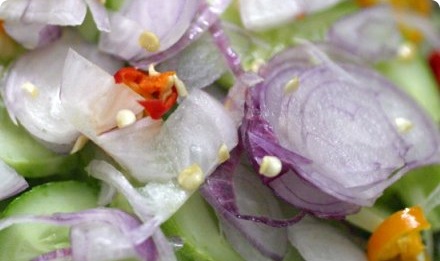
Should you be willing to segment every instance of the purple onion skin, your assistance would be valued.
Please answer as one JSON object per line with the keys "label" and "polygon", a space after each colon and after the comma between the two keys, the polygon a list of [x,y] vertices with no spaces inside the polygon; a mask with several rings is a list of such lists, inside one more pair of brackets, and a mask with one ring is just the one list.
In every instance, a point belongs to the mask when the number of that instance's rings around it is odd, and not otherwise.
{"label": "purple onion skin", "polygon": [[[260,116],[261,115],[258,97],[262,88],[255,87],[247,93],[247,97],[245,105],[245,119],[240,129],[243,143],[252,166],[257,174],[258,172],[262,158],[267,155],[276,155],[283,163],[282,171],[277,177],[271,178],[260,175],[263,183],[272,188],[270,185],[271,182],[281,178],[284,175],[292,175],[296,164],[309,164],[313,160],[303,157],[297,153],[284,148],[280,144],[269,123]],[[337,219],[343,219],[347,213],[356,213],[361,207],[354,205],[341,202],[330,196],[332,203],[326,202],[325,207],[310,207],[307,202],[303,204],[296,202],[294,203],[285,198],[283,199],[306,212],[319,217]],[[278,194],[276,189],[273,189],[274,194],[283,198]],[[309,182],[304,180],[305,184]]]}
{"label": "purple onion skin", "polygon": [[[282,163],[282,172],[274,178],[262,177],[263,182],[271,188],[274,193],[296,207],[320,217],[331,218],[340,218],[356,212],[363,206],[371,206],[384,190],[411,169],[425,165],[439,162],[439,134],[437,126],[413,100],[384,78],[364,66],[347,63],[343,58],[340,65],[326,58],[316,64],[313,59],[325,57],[323,53],[316,54],[316,48],[302,47],[288,49],[276,56],[258,72],[265,81],[248,90],[245,106],[245,115],[241,130],[242,140],[253,167],[257,173],[263,157],[268,155],[278,157]],[[309,123],[314,121],[304,117],[305,111],[296,114],[297,119],[291,116],[295,111],[291,109],[293,102],[305,110],[319,106],[309,104],[310,96],[323,97],[323,109],[316,112],[318,134],[325,138],[333,138],[334,133],[339,134],[338,130],[332,129],[333,125],[322,125],[322,119],[328,118],[338,120],[327,108],[334,101],[337,109],[349,106],[338,94],[348,86],[352,86],[348,93],[349,102],[355,103],[354,107],[366,111],[354,112],[351,116],[379,126],[372,126],[383,132],[378,139],[388,140],[381,151],[382,144],[366,145],[371,151],[364,152],[358,144],[373,136],[369,131],[365,134],[354,134],[345,140],[356,142],[346,144],[343,137],[337,136],[334,140],[346,146],[334,146],[331,152],[323,152],[321,148],[309,148],[307,143]],[[334,170],[338,163],[326,163],[321,168],[322,155],[332,155],[333,151],[351,156],[350,152],[339,151],[347,147],[354,151],[353,160],[360,171],[355,172],[351,162],[347,163],[347,169]],[[408,115],[413,122],[416,135],[399,133],[394,121],[402,108],[402,115]],[[300,80],[300,89],[288,94],[277,94],[289,80],[298,76]],[[291,141],[289,134],[283,132],[293,133],[298,132],[306,138]],[[355,119],[354,128],[369,126]],[[271,99],[270,95],[278,95],[280,100]],[[336,89],[324,89],[324,84]],[[317,158],[315,151],[321,156],[321,161]],[[289,126],[282,129],[281,123]],[[359,158],[368,160],[364,164]],[[365,99],[371,99],[371,106]],[[325,150],[331,146],[322,146]],[[384,153],[383,159],[378,155]],[[270,107],[278,111],[272,112]],[[299,125],[299,129],[292,128]]]}

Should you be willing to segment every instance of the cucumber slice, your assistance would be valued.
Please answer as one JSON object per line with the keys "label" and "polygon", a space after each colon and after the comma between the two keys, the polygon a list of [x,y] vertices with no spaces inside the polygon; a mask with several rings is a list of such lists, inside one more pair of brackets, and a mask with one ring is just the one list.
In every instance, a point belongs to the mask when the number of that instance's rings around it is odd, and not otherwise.
{"label": "cucumber slice", "polygon": [[63,155],[59,155],[47,149],[32,138],[22,127],[14,125],[10,119],[6,110],[1,100],[0,101],[0,142],[1,146],[0,155],[0,159],[2,160],[12,167],[23,176],[32,178],[49,176],[55,174],[66,174],[75,169],[78,162],[77,155],[71,155],[67,156]]}
{"label": "cucumber slice", "polygon": [[201,261],[221,261],[225,260],[232,261],[243,261],[239,254],[235,252],[221,233],[216,216],[201,196],[196,192],[169,220],[162,225],[163,232],[169,237],[174,237],[182,240],[183,246],[175,252],[180,261],[190,261],[194,260]]}
{"label": "cucumber slice", "polygon": [[[57,212],[73,212],[96,207],[97,197],[97,190],[84,183],[73,181],[67,181],[63,182],[54,182],[35,187],[17,198],[10,203],[3,213],[3,217],[25,214],[48,215]],[[41,224],[22,224],[12,226],[4,230],[0,231],[0,260],[28,261],[44,253],[69,246],[69,228],[65,227]]]}
{"label": "cucumber slice", "polygon": [[418,53],[414,58],[408,61],[402,61],[398,59],[390,60],[377,65],[378,70],[398,86],[402,88],[420,104],[431,116],[436,122],[440,122],[440,94],[437,87],[437,84],[425,58]]}

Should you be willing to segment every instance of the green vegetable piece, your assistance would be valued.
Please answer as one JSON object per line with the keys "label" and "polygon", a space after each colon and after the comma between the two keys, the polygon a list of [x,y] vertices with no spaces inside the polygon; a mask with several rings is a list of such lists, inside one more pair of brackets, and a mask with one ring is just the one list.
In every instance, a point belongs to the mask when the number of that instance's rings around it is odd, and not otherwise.
{"label": "green vegetable piece", "polygon": [[23,176],[31,178],[44,177],[56,174],[65,174],[70,172],[76,167],[78,159],[76,155],[59,155],[49,150],[33,139],[23,128],[12,123],[1,100],[0,102],[0,142],[1,146],[0,153],[0,160],[2,160],[12,167]]}
{"label": "green vegetable piece", "polygon": [[411,59],[403,61],[399,59],[390,60],[377,65],[378,70],[398,86],[402,88],[418,102],[431,116],[436,122],[440,122],[440,94],[437,87],[437,84],[425,58],[421,54],[417,54]]}
{"label": "green vegetable piece", "polygon": [[190,261],[194,260],[201,261],[221,261],[225,260],[232,261],[244,261],[231,247],[225,238],[222,234],[218,225],[218,221],[212,210],[199,194],[195,193],[169,220],[162,225],[162,229],[167,236],[181,240],[184,245],[175,252],[180,261]]}
{"label": "green vegetable piece", "polygon": [[[97,197],[97,190],[84,183],[73,181],[66,181],[64,182],[54,182],[35,187],[17,198],[10,203],[3,213],[3,217],[7,217],[24,214],[43,215],[48,215],[58,212],[73,212],[92,208],[96,207]],[[69,246],[69,228],[60,226],[41,224],[19,224],[0,231],[0,260],[27,261],[40,255],[54,250],[60,248],[64,248]]]}
{"label": "green vegetable piece", "polygon": [[104,2],[106,7],[110,10],[115,11],[119,10],[122,6],[124,4],[125,0],[100,0]]}
{"label": "green vegetable piece", "polygon": [[83,38],[92,43],[97,43],[99,39],[99,31],[94,21],[90,11],[88,10],[85,18],[82,24],[76,28],[78,31]]}

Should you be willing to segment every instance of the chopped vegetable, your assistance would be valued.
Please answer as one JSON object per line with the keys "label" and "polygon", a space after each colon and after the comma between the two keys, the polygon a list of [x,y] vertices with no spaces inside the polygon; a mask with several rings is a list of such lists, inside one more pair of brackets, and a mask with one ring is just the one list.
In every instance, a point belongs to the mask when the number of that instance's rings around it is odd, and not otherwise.
{"label": "chopped vegetable", "polygon": [[395,213],[386,219],[373,233],[369,240],[367,250],[369,261],[380,261],[393,260],[397,258],[402,261],[429,260],[426,256],[425,250],[420,232],[423,230],[429,229],[430,225],[424,215],[423,211],[420,207],[416,206]]}
{"label": "chopped vegetable", "polygon": [[123,83],[142,96],[144,100],[138,102],[145,108],[146,113],[154,119],[159,119],[173,107],[177,100],[178,95],[175,82],[176,76],[175,72],[151,73],[146,73],[129,66],[128,68],[123,68],[116,72],[114,76],[116,83]]}

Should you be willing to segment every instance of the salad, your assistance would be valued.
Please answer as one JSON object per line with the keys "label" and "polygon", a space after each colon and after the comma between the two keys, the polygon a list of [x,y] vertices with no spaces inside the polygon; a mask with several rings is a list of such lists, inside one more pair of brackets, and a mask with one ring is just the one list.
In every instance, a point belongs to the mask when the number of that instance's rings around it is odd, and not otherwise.
{"label": "salad", "polygon": [[55,260],[92,261],[128,260],[275,261],[338,261],[343,260],[394,261],[440,260],[440,27],[440,10],[436,2],[429,0],[337,0],[315,1],[255,0],[103,0],[56,0],[52,1],[4,0],[0,2],[0,62],[1,66],[0,101],[0,261],[32,261]]}

